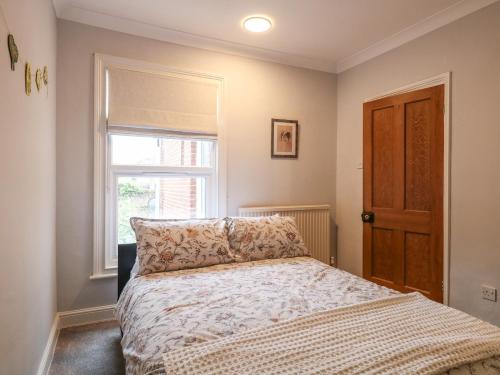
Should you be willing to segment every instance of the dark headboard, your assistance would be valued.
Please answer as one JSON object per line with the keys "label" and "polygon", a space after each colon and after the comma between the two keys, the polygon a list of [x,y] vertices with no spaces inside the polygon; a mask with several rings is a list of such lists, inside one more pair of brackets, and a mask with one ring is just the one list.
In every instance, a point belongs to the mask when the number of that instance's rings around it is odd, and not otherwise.
{"label": "dark headboard", "polygon": [[118,245],[118,298],[119,298],[123,289],[130,278],[131,271],[136,259],[137,248],[135,243],[130,244],[122,244]]}

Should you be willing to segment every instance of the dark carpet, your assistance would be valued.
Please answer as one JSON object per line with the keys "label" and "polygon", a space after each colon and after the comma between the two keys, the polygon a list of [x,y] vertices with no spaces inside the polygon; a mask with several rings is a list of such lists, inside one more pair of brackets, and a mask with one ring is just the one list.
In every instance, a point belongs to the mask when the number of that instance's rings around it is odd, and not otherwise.
{"label": "dark carpet", "polygon": [[121,350],[120,340],[121,340],[120,328],[116,322],[105,322],[88,325],[62,329],[59,336],[49,375],[121,375],[125,374],[124,361]]}

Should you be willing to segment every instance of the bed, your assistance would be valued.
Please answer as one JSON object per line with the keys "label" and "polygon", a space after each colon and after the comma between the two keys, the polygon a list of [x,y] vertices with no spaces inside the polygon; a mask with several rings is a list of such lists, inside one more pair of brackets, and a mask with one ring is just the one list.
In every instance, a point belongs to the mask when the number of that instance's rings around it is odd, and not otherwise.
{"label": "bed", "polygon": [[[127,374],[166,374],[163,355],[178,349],[202,344],[279,324],[320,312],[396,296],[398,293],[327,265],[309,257],[299,257],[217,265],[201,268],[159,273],[136,277],[132,270],[136,256],[135,245],[119,245],[119,300],[115,312],[123,333],[122,345]],[[500,356],[493,356],[474,362],[448,369],[442,373],[457,375],[486,374],[500,374]]]}

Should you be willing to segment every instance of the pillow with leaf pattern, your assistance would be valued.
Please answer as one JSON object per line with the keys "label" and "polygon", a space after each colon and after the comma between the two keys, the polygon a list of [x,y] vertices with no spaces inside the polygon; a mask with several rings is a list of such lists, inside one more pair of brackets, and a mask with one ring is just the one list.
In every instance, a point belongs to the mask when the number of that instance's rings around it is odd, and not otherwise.
{"label": "pillow with leaf pattern", "polygon": [[130,223],[135,232],[137,242],[138,276],[145,275],[152,273],[210,266],[217,264],[234,262],[234,258],[230,255],[227,234],[226,222],[222,219],[163,220],[138,218],[131,218]]}
{"label": "pillow with leaf pattern", "polygon": [[267,217],[238,217],[226,218],[228,225],[228,237],[231,254],[237,262],[242,262],[267,259],[283,258],[303,256],[310,256],[310,252],[306,247],[297,228],[294,217],[283,217],[275,215]]}

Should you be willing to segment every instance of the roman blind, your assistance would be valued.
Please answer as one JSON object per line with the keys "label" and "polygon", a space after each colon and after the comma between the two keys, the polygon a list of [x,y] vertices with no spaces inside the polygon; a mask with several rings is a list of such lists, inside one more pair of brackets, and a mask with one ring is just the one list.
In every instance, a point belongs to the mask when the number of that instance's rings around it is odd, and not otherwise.
{"label": "roman blind", "polygon": [[122,68],[109,68],[107,72],[108,76],[108,94],[107,98],[108,108],[108,129],[119,129],[150,130],[180,133],[192,133],[213,136],[217,136],[218,110],[218,86],[215,80],[193,77],[186,75],[185,77],[167,74],[135,71]]}

